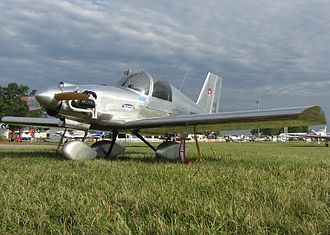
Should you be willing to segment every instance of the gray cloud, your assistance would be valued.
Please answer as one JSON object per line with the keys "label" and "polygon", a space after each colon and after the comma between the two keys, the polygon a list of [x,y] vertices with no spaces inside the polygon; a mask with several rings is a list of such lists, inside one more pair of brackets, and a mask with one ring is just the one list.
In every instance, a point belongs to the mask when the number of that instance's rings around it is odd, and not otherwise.
{"label": "gray cloud", "polygon": [[210,70],[223,76],[222,110],[252,109],[256,107],[254,100],[261,97],[263,108],[317,104],[323,105],[326,111],[330,111],[328,90],[330,69],[328,65],[330,50],[330,34],[328,29],[330,24],[330,16],[327,11],[330,7],[330,3],[323,0],[308,1],[310,0],[293,1],[281,0],[273,2],[259,0],[247,1],[236,1],[222,0],[202,2],[194,0],[188,1],[103,1],[99,0],[87,1],[70,1],[2,0],[0,4],[0,86],[12,81],[29,85],[32,89],[55,84],[61,80],[78,83],[96,82],[103,84],[113,84],[121,75],[121,71],[129,67],[135,70],[146,70],[168,79],[178,87],[186,71],[191,68],[186,85],[183,90],[189,97],[196,98],[206,73]]}

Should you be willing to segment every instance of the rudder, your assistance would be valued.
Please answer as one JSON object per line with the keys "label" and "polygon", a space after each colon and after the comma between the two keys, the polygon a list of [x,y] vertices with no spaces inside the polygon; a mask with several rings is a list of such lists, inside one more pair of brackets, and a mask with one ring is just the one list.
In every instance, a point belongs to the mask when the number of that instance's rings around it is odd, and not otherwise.
{"label": "rudder", "polygon": [[220,99],[220,95],[222,86],[222,78],[218,76],[215,74],[209,72],[206,78],[203,86],[196,103],[198,105],[208,113],[217,113],[219,108]]}

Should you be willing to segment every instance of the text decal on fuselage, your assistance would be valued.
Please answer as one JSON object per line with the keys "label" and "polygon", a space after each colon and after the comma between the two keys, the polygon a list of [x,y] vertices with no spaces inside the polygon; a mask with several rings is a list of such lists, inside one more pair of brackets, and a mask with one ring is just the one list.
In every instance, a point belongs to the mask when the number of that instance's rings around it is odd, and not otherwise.
{"label": "text decal on fuselage", "polygon": [[122,107],[123,109],[130,110],[135,110],[136,109],[134,105],[130,104],[123,104]]}

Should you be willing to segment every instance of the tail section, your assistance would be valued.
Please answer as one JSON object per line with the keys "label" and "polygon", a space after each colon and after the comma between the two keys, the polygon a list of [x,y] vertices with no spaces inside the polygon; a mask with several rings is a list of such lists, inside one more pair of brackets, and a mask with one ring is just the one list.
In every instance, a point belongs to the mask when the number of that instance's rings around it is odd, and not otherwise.
{"label": "tail section", "polygon": [[321,135],[326,136],[327,134],[327,125],[325,125],[325,126],[322,130],[322,128],[316,133],[319,135]]}
{"label": "tail section", "polygon": [[214,113],[218,112],[220,100],[220,96],[222,85],[222,78],[214,74],[209,72],[206,78],[203,86],[196,103],[203,109],[208,113]]}
{"label": "tail section", "polygon": [[327,135],[327,126],[326,124],[324,128],[321,128],[317,131],[316,131],[312,129],[312,133],[316,135],[325,136]]}

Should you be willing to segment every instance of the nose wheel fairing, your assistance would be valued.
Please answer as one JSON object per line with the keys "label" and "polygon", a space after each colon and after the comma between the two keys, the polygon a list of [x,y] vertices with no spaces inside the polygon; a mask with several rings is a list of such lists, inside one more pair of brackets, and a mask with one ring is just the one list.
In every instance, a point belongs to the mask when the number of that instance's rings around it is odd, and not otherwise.
{"label": "nose wheel fairing", "polygon": [[64,144],[63,149],[63,154],[67,159],[72,160],[91,160],[96,158],[97,156],[97,151],[87,145],[83,142],[75,140],[76,141],[67,142],[69,143]]}
{"label": "nose wheel fairing", "polygon": [[[98,158],[108,158],[112,159],[114,158],[125,151],[125,147],[115,143],[113,145],[111,141],[105,140],[99,141],[90,146],[81,141],[74,140],[66,143],[63,146],[63,153],[64,157],[70,160],[90,160]],[[109,149],[111,145],[113,146],[111,151],[109,155],[108,153]]]}

